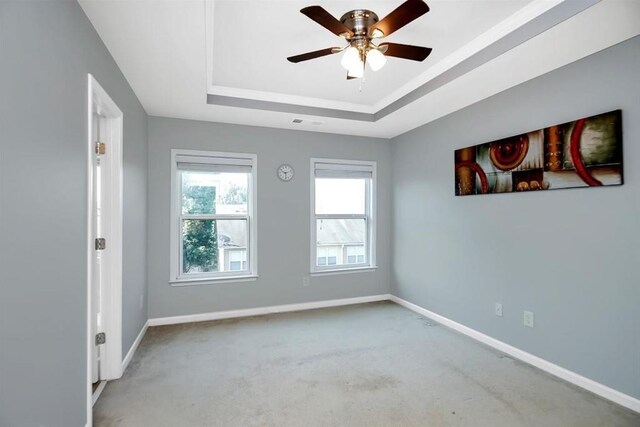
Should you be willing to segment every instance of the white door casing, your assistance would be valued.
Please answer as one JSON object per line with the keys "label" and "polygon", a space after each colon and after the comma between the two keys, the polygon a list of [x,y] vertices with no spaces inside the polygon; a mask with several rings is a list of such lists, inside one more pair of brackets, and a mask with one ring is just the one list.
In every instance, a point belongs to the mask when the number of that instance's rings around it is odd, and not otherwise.
{"label": "white door casing", "polygon": [[[87,206],[87,373],[87,425],[91,425],[92,383],[99,380],[116,379],[122,377],[122,284],[123,182],[123,113],[93,77],[89,73],[88,80]],[[97,332],[105,332],[107,342],[96,347],[95,342]],[[105,250],[96,250],[96,238],[105,238]],[[97,154],[96,142],[105,143],[105,154]]]}

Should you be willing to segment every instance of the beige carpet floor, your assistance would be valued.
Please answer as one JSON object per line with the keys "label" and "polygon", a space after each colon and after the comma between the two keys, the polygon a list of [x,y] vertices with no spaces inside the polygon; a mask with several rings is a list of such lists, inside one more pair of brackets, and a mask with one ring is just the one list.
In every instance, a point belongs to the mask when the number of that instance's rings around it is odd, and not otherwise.
{"label": "beige carpet floor", "polygon": [[150,328],[123,378],[108,383],[94,410],[95,426],[151,426],[155,427],[212,426],[516,426],[568,426],[583,427],[640,426],[640,415],[625,409],[496,351],[390,302],[381,302],[354,306],[218,321]]}

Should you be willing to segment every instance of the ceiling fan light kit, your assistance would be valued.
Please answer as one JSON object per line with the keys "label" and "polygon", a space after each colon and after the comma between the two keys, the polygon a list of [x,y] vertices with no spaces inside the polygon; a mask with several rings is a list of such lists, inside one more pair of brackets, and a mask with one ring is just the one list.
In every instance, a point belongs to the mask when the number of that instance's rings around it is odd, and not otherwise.
{"label": "ceiling fan light kit", "polygon": [[387,59],[381,51],[377,49],[372,49],[367,52],[366,63],[371,67],[373,71],[377,71],[381,69],[386,63]]}
{"label": "ceiling fan light kit", "polygon": [[383,43],[376,45],[373,40],[388,36],[429,11],[428,7],[423,0],[407,0],[387,16],[380,20],[374,12],[364,9],[358,9],[345,13],[339,21],[320,6],[310,6],[301,10],[302,13],[338,36],[346,40],[349,44],[342,48],[336,47],[323,49],[287,58],[290,62],[295,63],[333,54],[345,51],[340,63],[347,71],[347,79],[362,78],[364,74],[365,64],[368,64],[373,71],[378,71],[386,64],[388,56],[417,61],[423,61],[431,52],[430,48],[392,43]]}
{"label": "ceiling fan light kit", "polygon": [[348,69],[347,75],[347,79],[351,79],[362,78],[364,75],[364,65],[361,61],[360,65],[350,69]]}
{"label": "ceiling fan light kit", "polygon": [[361,69],[362,62],[360,57],[360,53],[358,49],[354,47],[348,47],[345,51],[342,57],[341,61],[341,65],[347,70],[352,70],[359,66]]}

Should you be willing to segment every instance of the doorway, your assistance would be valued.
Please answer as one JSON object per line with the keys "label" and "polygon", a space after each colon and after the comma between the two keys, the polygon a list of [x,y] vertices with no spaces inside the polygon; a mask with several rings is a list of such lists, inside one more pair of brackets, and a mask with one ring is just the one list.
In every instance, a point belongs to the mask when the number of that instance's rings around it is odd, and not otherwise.
{"label": "doorway", "polygon": [[122,377],[122,240],[123,218],[122,184],[123,180],[123,113],[90,73],[88,79],[88,97],[87,210],[88,214],[87,229],[87,341],[87,406],[90,420],[91,408],[108,380]]}

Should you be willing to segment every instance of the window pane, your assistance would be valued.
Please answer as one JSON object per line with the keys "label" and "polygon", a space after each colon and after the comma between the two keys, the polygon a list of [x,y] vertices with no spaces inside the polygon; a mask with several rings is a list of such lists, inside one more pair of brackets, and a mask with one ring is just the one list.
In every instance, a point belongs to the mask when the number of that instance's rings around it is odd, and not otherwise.
{"label": "window pane", "polygon": [[315,204],[316,214],[365,214],[365,206],[366,184],[369,179],[363,178],[315,178]]}
{"label": "window pane", "polygon": [[[317,235],[317,265],[342,265],[352,263],[366,263],[366,257],[364,256],[366,241],[366,220],[362,219],[316,219]],[[348,252],[353,245],[353,255]],[[355,260],[352,261],[348,260],[351,254]],[[347,251],[345,256],[342,249],[346,247]]]}
{"label": "window pane", "polygon": [[249,174],[241,173],[190,171],[181,171],[182,185],[182,214],[247,214],[248,181]]}
{"label": "window pane", "polygon": [[217,235],[216,224],[214,220],[184,220],[182,223],[183,265],[183,273],[190,273],[218,271]]}
{"label": "window pane", "polygon": [[[234,263],[234,268],[229,264],[229,270],[240,271],[247,271],[247,265],[246,261],[247,257],[247,224],[246,220],[218,220],[218,245],[220,253]],[[223,264],[221,271],[226,271]]]}
{"label": "window pane", "polygon": [[182,221],[183,267],[183,273],[219,272],[232,269],[224,267],[226,263],[222,262],[231,253],[243,249],[245,253],[244,258],[241,253],[237,262],[246,269],[246,262],[247,228],[247,223],[245,219],[233,220],[197,220],[191,219]]}

